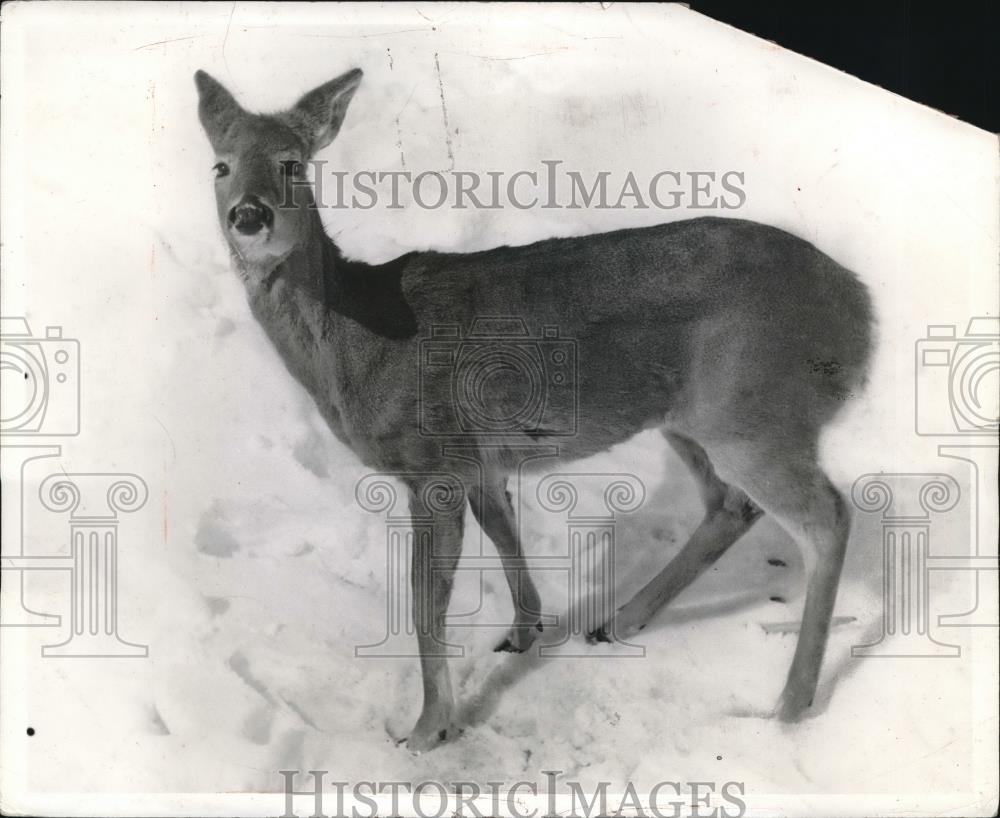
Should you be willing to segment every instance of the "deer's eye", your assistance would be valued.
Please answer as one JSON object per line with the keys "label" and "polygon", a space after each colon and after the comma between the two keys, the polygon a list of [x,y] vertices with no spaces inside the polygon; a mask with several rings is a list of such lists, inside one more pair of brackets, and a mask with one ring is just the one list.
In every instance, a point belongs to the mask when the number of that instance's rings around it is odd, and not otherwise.
{"label": "deer's eye", "polygon": [[223,162],[219,162],[213,166],[213,171],[214,169],[217,178],[221,178],[226,176],[230,174],[230,169],[228,165]]}
{"label": "deer's eye", "polygon": [[303,163],[297,160],[285,160],[280,163],[283,173],[294,177],[300,178],[304,175],[305,167]]}

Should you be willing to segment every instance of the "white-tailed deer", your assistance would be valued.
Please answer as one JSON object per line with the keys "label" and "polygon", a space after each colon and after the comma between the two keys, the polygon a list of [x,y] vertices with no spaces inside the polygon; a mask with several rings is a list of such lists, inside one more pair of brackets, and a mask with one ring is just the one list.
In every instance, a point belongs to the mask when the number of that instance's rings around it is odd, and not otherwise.
{"label": "white-tailed deer", "polygon": [[[326,234],[302,173],[303,163],[334,140],[363,73],[354,69],[306,94],[289,111],[271,116],[247,113],[221,84],[202,71],[196,72],[200,118],[216,154],[215,187],[219,220],[254,313],[294,376],[309,391],[332,431],[370,467],[404,475],[413,505],[425,504],[428,474],[458,474],[474,515],[499,552],[514,600],[515,622],[498,649],[525,650],[538,634],[540,598],[526,570],[506,481],[526,444],[550,443],[569,461],[599,452],[648,428],[659,427],[698,481],[705,517],[679,554],[590,637],[594,639],[628,638],[712,564],[764,513],[772,514],[804,552],[808,583],[802,627],[776,715],[793,721],[812,705],[850,529],[846,504],[817,462],[820,431],[865,380],[874,318],[868,292],[856,277],[810,244],[779,229],[741,220],[706,218],[471,253],[413,252],[376,267],[345,258]],[[448,365],[421,367],[421,347],[443,325],[469,330],[481,316],[515,316],[536,336],[555,326],[559,337],[573,340],[576,357],[572,399],[548,400],[544,415],[517,413],[524,398],[499,365],[474,396],[486,413],[463,423]],[[438,647],[463,537],[464,500],[435,511],[432,571],[428,543],[415,541],[411,576],[423,681],[423,707],[407,746],[425,750],[445,740],[454,708],[449,673]],[[442,454],[448,442],[480,448],[485,477]]]}

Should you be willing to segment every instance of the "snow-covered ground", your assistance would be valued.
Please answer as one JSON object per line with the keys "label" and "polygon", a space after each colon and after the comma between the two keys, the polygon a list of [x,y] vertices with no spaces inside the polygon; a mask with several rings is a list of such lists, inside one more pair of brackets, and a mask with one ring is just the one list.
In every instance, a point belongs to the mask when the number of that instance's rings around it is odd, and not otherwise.
{"label": "snow-covered ground", "polygon": [[[996,202],[981,169],[996,165],[995,139],[679,8],[623,7],[517,12],[495,8],[353,11],[347,8],[139,7],[127,16],[105,6],[56,20],[10,5],[25,25],[4,35],[4,315],[25,315],[37,335],[50,323],[82,342],[82,431],[56,459],[35,461],[25,472],[24,554],[67,554],[66,521],[39,506],[37,484],[52,471],[135,472],[150,486],[146,508],[120,521],[120,633],[150,647],[148,659],[40,659],[39,646],[63,640],[59,629],[4,628],[2,781],[40,793],[227,793],[280,791],[279,769],[324,770],[340,781],[539,781],[548,769],[591,788],[602,780],[643,790],[660,781],[743,781],[748,801],[789,794],[788,811],[982,813],[996,792],[996,629],[937,628],[937,615],[966,612],[977,604],[973,574],[941,570],[930,578],[930,613],[935,639],[962,647],[959,658],[852,658],[851,646],[877,642],[882,626],[882,527],[879,515],[858,511],[814,718],[789,727],[768,718],[790,663],[804,591],[801,559],[788,537],[767,518],[634,641],[646,650],[640,659],[571,635],[573,658],[493,653],[512,613],[502,573],[461,571],[451,611],[468,614],[449,633],[465,654],[451,661],[462,728],[452,742],[418,757],[397,745],[419,713],[417,659],[356,657],[354,648],[383,638],[387,595],[385,518],[358,507],[354,486],[367,472],[331,434],[252,320],[215,225],[209,149],[197,123],[192,72],[206,67],[255,109],[275,109],[343,70],[360,64],[367,72],[337,143],[324,155],[341,169],[447,169],[534,169],[554,157],[581,171],[736,170],[746,173],[747,204],[731,214],[785,226],[858,271],[877,297],[880,346],[870,389],[830,433],[824,458],[843,491],[867,473],[950,473],[963,499],[931,525],[931,554],[968,555],[978,512],[983,531],[996,533],[988,466],[979,508],[973,502],[977,480],[965,463],[937,456],[938,440],[913,435],[914,344],[929,324],[964,323],[995,305]],[[348,254],[377,262],[414,247],[466,250],[700,215],[683,210],[388,210],[324,212],[329,229]],[[623,599],[676,553],[701,516],[693,485],[658,433],[649,432],[572,470],[633,475],[645,486],[645,503],[615,520],[617,592]],[[538,505],[535,477],[521,486],[522,527],[528,554],[553,557],[566,552],[567,522]],[[66,572],[26,575],[25,599],[37,611],[67,613]],[[542,643],[563,637],[571,605],[564,571],[535,571],[547,612],[561,618]],[[16,472],[4,450],[4,554],[13,536]],[[469,516],[466,547],[493,553]],[[996,620],[996,596],[978,599],[984,621]]]}

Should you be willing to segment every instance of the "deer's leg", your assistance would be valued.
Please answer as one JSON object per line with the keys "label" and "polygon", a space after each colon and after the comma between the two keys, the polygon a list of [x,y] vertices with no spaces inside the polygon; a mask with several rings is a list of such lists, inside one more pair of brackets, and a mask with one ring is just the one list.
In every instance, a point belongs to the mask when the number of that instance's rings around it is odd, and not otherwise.
{"label": "deer's leg", "polygon": [[[797,721],[812,704],[828,639],[839,582],[848,542],[850,525],[849,512],[841,495],[818,468],[809,479],[789,480],[788,491],[773,507],[773,515],[801,547],[806,568],[807,588],[802,624],[792,664],[780,699],[777,714],[784,721]],[[770,498],[762,496],[761,503],[768,503]]]}
{"label": "deer's leg", "polygon": [[[433,537],[414,536],[411,575],[414,622],[416,626],[423,685],[423,705],[418,721],[407,741],[407,747],[412,751],[426,751],[446,740],[453,709],[453,697],[446,655],[444,622],[453,586],[455,571],[462,547],[464,499],[460,508],[434,512]],[[418,491],[411,489],[411,506],[415,517],[419,512]]]}
{"label": "deer's leg", "polygon": [[501,651],[522,652],[528,649],[542,629],[540,597],[528,570],[522,550],[514,512],[507,486],[507,477],[489,472],[482,485],[470,489],[469,500],[474,516],[483,530],[494,544],[500,557],[511,594],[514,608],[514,623],[507,635],[494,650]]}
{"label": "deer's leg", "polygon": [[794,721],[800,718],[813,702],[830,629],[833,611],[849,536],[850,520],[846,503],[817,463],[815,444],[797,446],[791,437],[765,447],[736,444],[729,452],[712,450],[713,462],[747,490],[756,502],[781,525],[800,547],[804,558],[807,587],[802,623],[791,667],[777,709],[777,714],[783,721]]}
{"label": "deer's leg", "polygon": [[588,635],[588,642],[627,638],[642,630],[652,617],[722,556],[763,513],[745,493],[719,479],[702,447],[690,439],[667,431],[664,435],[696,479],[705,510],[705,516],[688,541],[673,559],[631,599],[617,610],[613,617]]}

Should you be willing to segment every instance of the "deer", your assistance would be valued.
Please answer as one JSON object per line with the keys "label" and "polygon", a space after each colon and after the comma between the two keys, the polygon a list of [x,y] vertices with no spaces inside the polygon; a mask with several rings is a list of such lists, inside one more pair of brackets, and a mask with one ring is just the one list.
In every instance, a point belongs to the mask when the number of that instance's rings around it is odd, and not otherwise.
{"label": "deer", "polygon": [[[851,528],[847,504],[820,464],[820,433],[867,382],[875,320],[870,293],[860,278],[804,239],[773,226],[736,218],[704,217],[466,253],[413,250],[387,263],[371,264],[345,256],[326,233],[305,167],[336,138],[363,74],[357,67],[306,93],[289,109],[273,114],[251,113],[218,81],[200,69],[195,75],[199,118],[213,150],[217,214],[234,270],[245,286],[249,307],[292,375],[310,395],[331,431],[366,465],[401,478],[410,507],[433,518],[433,539],[414,539],[411,564],[412,604],[422,680],[422,706],[405,746],[418,754],[454,738],[456,713],[445,645],[445,618],[463,542],[465,505],[498,551],[513,602],[514,623],[496,649],[523,653],[542,631],[540,596],[529,574],[507,483],[524,447],[551,444],[559,462],[576,461],[627,441],[643,430],[659,429],[695,480],[705,515],[678,553],[633,596],[586,635],[589,642],[628,640],[711,566],[765,514],[772,516],[802,552],[806,589],[801,626],[783,690],[769,717],[794,723],[811,712]],[[454,366],[421,367],[421,345],[443,325],[467,330],[483,316],[515,316],[533,333],[552,326],[575,343],[575,399],[552,402],[546,417],[517,415],[522,396],[501,365],[473,397],[487,417],[481,424],[456,422]],[[434,475],[453,474],[459,491],[455,502],[428,502]],[[476,468],[465,469],[442,453],[455,442],[480,453]],[[488,418],[513,420],[498,431]]]}

